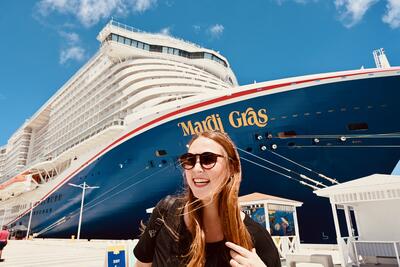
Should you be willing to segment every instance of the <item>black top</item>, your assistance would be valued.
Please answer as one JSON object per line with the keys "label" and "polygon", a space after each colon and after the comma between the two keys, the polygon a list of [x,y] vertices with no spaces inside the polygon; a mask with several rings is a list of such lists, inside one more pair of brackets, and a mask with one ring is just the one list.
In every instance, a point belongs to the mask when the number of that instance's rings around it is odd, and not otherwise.
{"label": "black top", "polygon": [[[181,216],[183,203],[181,199],[176,199],[168,196],[167,198],[159,202],[153,211],[146,228],[139,241],[134,249],[135,256],[139,261],[148,263],[152,262],[152,266],[185,266],[186,261],[185,256],[188,252],[192,241],[192,237],[184,222],[183,216]],[[268,267],[280,267],[281,265],[278,252],[270,235],[266,229],[246,215],[244,223],[252,238],[254,246],[258,255]],[[225,240],[206,244],[206,267],[217,266],[230,266],[229,262],[231,258],[229,252],[230,249],[225,245]],[[160,218],[164,218],[170,228],[175,229],[180,240],[176,240],[164,224]]]}

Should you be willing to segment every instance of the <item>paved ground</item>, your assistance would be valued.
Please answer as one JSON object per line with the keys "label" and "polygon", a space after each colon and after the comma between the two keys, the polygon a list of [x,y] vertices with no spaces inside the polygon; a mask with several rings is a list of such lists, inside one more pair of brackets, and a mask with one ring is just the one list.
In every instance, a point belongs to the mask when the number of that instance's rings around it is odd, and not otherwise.
{"label": "paved ground", "polygon": [[0,267],[4,266],[17,267],[33,267],[37,266],[44,267],[59,267],[100,267],[104,266],[107,246],[111,244],[111,242],[98,240],[91,241],[65,240],[43,240],[10,240],[3,251],[4,262],[0,262]]}
{"label": "paved ground", "polygon": [[[105,266],[106,260],[106,255],[107,247],[111,245],[126,244],[128,243],[125,241],[94,240],[89,242],[85,240],[55,239],[36,239],[34,240],[10,240],[3,251],[3,258],[5,258],[5,262],[0,263],[0,267],[6,266],[13,267],[88,267],[101,267]],[[298,264],[297,267],[319,267],[322,265],[316,264]],[[314,252],[316,250],[311,250],[309,251],[301,251],[306,254]],[[285,261],[283,261],[283,266],[285,266]]]}
{"label": "paved ground", "polygon": [[[0,267],[6,266],[9,267],[104,267],[106,262],[106,257],[107,247],[115,245],[127,244],[130,242],[124,241],[96,240],[89,241],[62,239],[36,239],[34,240],[10,240],[3,251],[4,262],[0,262]],[[313,247],[304,249],[297,253],[304,255],[317,254],[327,254],[332,255],[336,267],[338,266],[339,260],[337,251],[325,249],[323,250]],[[321,267],[321,264],[300,263],[295,267]],[[384,267],[393,267],[398,265],[378,265]],[[361,265],[364,267],[374,267],[377,265]],[[281,266],[286,266],[285,261],[283,261]]]}

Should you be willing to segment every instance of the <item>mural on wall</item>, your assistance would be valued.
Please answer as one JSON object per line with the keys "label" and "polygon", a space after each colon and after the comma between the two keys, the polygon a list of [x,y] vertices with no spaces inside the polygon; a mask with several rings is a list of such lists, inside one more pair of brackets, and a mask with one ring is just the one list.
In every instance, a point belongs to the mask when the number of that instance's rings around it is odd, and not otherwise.
{"label": "mural on wall", "polygon": [[270,209],[268,212],[269,221],[270,227],[270,232],[272,236],[291,236],[295,235],[295,226],[294,222],[293,211],[289,210],[283,210],[275,209],[277,210]]}
{"label": "mural on wall", "polygon": [[242,206],[242,211],[246,213],[251,218],[255,221],[260,224],[265,228],[266,228],[266,218],[265,213],[264,204],[257,204],[259,205],[254,205]]}

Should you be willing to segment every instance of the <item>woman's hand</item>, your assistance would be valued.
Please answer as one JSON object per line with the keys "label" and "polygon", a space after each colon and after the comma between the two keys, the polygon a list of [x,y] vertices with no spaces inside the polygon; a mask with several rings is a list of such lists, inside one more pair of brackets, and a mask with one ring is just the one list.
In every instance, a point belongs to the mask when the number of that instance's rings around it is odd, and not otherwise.
{"label": "woman's hand", "polygon": [[226,242],[225,245],[231,249],[230,254],[232,258],[230,261],[230,265],[234,267],[240,266],[257,267],[263,267],[267,266],[264,263],[257,254],[255,248],[254,248],[250,251],[245,248],[242,247],[231,242]]}

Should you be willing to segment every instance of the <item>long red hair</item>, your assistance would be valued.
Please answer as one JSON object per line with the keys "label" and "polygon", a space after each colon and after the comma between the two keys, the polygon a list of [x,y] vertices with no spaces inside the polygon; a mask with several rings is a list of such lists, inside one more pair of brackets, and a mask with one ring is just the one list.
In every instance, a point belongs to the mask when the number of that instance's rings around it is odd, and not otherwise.
{"label": "long red hair", "polygon": [[[198,134],[192,138],[188,145],[190,146],[197,138],[202,137],[211,139],[221,145],[227,154],[228,167],[227,177],[215,197],[218,201],[218,209],[221,220],[224,238],[229,241],[239,245],[249,250],[253,249],[253,243],[250,235],[240,216],[240,210],[238,200],[238,196],[240,184],[242,177],[240,160],[238,152],[233,142],[227,134],[217,131],[211,131]],[[185,196],[188,209],[189,229],[192,235],[193,239],[188,255],[188,267],[205,266],[205,247],[206,243],[202,215],[202,202],[194,196],[188,185]]]}

